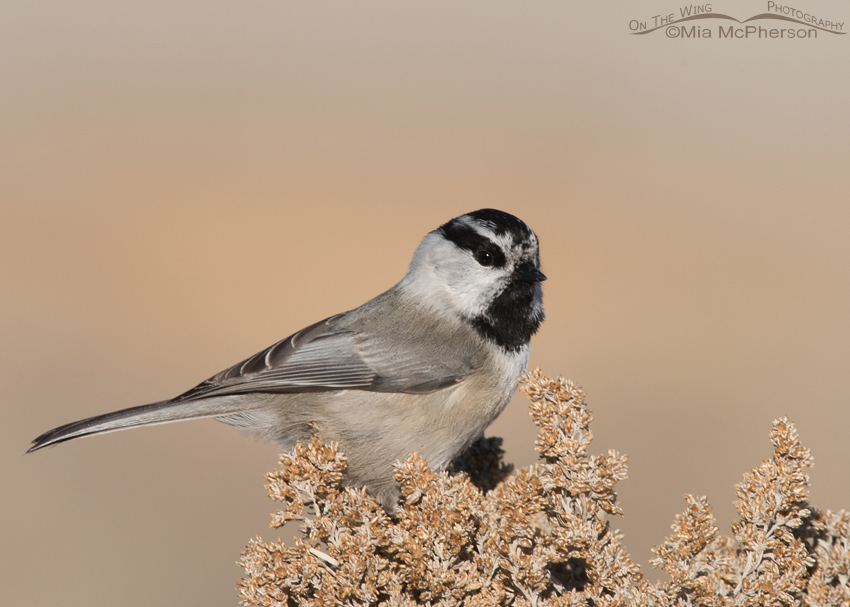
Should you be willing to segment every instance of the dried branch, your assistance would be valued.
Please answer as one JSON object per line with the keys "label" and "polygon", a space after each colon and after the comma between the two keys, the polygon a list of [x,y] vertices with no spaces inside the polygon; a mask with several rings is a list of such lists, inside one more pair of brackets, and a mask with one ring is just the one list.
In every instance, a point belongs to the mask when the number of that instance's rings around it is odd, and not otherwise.
{"label": "dried branch", "polygon": [[537,464],[514,472],[502,462],[501,439],[480,439],[446,471],[433,471],[417,453],[398,465],[395,476],[402,489],[402,505],[392,517],[364,490],[344,486],[345,455],[315,439],[282,455],[279,469],[267,475],[269,495],[284,506],[272,516],[272,527],[298,520],[302,536],[289,548],[278,542],[251,541],[241,559],[247,576],[238,584],[243,606],[412,605],[626,606],[850,605],[850,513],[819,512],[808,504],[808,478],[804,470],[812,465],[811,453],[801,445],[794,425],[784,418],[775,421],[771,434],[775,454],[737,485],[739,521],[733,525],[734,539],[720,535],[706,498],[686,495],[687,509],[676,517],[671,534],[654,552],[653,565],[670,574],[668,582],[648,583],[622,546],[620,533],[610,527],[610,517],[621,514],[614,488],[626,475],[626,457],[611,451],[606,456],[589,455],[591,415],[583,392],[568,380],[548,378],[537,369],[521,378],[521,390],[531,399],[530,412],[540,429],[535,448],[541,456]]}

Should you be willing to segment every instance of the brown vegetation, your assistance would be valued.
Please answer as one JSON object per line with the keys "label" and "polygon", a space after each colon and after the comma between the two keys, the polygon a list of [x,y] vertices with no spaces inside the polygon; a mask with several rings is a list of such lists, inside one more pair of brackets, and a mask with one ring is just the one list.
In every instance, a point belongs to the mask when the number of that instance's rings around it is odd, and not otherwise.
{"label": "brown vegetation", "polygon": [[817,511],[809,504],[806,469],[813,463],[809,450],[800,445],[795,426],[784,418],[776,420],[770,433],[774,456],[749,473],[737,487],[739,520],[732,527],[734,538],[720,536],[707,499],[686,495],[687,508],[675,518],[670,537],[654,549],[653,565],[669,573],[670,580],[650,584],[620,544],[621,535],[610,527],[610,516],[622,513],[616,503],[615,484],[626,477],[626,457],[613,451],[604,456],[589,455],[591,417],[582,391],[567,379],[551,380],[537,370],[521,378],[522,391],[529,397],[531,413],[540,429],[535,448],[541,457],[536,465],[513,472],[501,462],[500,439],[482,439],[455,462],[453,470],[434,472],[416,453],[397,467],[396,478],[402,486],[403,504],[391,517],[367,492],[342,486],[345,455],[314,440],[282,455],[279,469],[267,475],[269,495],[284,507],[272,517],[272,527],[299,520],[303,535],[290,546],[256,539],[249,544],[241,560],[247,575],[238,585],[245,606],[334,605],[534,605],[659,605],[850,605],[850,514]]}

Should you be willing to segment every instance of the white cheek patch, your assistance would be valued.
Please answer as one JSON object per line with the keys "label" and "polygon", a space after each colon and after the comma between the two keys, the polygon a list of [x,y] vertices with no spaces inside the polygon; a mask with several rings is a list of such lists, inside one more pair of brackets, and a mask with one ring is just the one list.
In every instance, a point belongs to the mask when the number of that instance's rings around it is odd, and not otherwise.
{"label": "white cheek patch", "polygon": [[485,268],[476,269],[462,268],[452,278],[450,289],[452,290],[458,310],[464,317],[471,318],[483,314],[491,302],[504,288],[504,281],[498,271]]}
{"label": "white cheek patch", "polygon": [[471,318],[482,314],[492,300],[503,289],[507,276],[504,269],[483,267],[474,260],[471,252],[461,249],[438,234],[432,233],[425,238],[417,249],[407,274],[398,286],[412,295],[419,301],[438,313],[450,314],[455,318]]}

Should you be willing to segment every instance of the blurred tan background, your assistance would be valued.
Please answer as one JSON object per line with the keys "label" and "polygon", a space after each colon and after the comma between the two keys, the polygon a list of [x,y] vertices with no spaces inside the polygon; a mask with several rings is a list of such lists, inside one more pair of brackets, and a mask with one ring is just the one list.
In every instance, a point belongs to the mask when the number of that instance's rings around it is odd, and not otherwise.
{"label": "blurred tan background", "polygon": [[[725,533],[733,519],[734,484],[771,452],[768,433],[773,417],[790,415],[815,457],[811,501],[821,508],[850,507],[850,199],[850,36],[821,34],[817,40],[670,40],[662,34],[630,36],[628,22],[679,9],[675,2],[605,4],[553,2],[278,2],[7,2],[0,25],[0,546],[4,605],[235,605],[238,555],[252,535],[271,539],[263,474],[276,464],[276,451],[213,421],[163,426],[74,442],[24,457],[30,439],[50,428],[82,417],[167,398],[315,320],[356,306],[400,279],[421,236],[453,216],[485,206],[517,213],[541,238],[548,320],[533,343],[532,364],[575,380],[589,392],[597,453],[613,448],[630,455],[630,478],[618,487],[627,518],[614,521],[649,577],[650,548],[663,540],[686,492],[708,495]],[[505,437],[509,462],[531,463],[534,429],[519,396],[490,431]],[[824,1],[799,6],[850,24],[847,3]],[[742,19],[765,10],[762,2],[731,2],[713,7]]]}

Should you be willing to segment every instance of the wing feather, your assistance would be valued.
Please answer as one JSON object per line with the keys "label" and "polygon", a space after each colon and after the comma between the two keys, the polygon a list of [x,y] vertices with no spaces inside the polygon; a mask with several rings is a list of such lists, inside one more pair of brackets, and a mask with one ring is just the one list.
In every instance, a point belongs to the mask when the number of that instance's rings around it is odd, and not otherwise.
{"label": "wing feather", "polygon": [[384,392],[428,393],[456,384],[473,369],[468,365],[449,364],[445,361],[431,360],[408,342],[359,333],[346,328],[336,321],[345,315],[337,315],[310,326],[219,373],[173,400],[179,402],[217,396],[258,392],[290,393],[312,391],[360,390]]}

